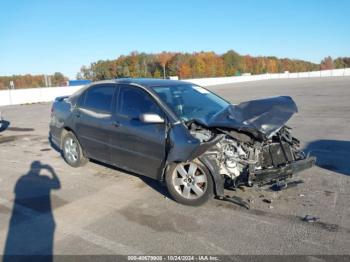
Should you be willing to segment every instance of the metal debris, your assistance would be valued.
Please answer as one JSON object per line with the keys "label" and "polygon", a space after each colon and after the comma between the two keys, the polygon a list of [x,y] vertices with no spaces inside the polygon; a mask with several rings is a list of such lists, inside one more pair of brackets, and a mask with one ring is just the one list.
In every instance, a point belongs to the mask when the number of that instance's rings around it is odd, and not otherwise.
{"label": "metal debris", "polygon": [[317,222],[321,219],[318,217],[313,216],[309,215],[306,215],[302,220],[302,221],[311,223],[316,222]]}
{"label": "metal debris", "polygon": [[264,198],[266,199],[261,200],[266,203],[270,204],[274,201],[272,199],[268,199]]}
{"label": "metal debris", "polygon": [[234,204],[238,205],[245,208],[249,210],[250,208],[250,207],[249,203],[248,203],[241,198],[237,196],[233,196],[225,195],[227,196],[218,197],[218,199],[225,201],[230,202]]}
{"label": "metal debris", "polygon": [[279,191],[287,189],[294,187],[295,187],[300,184],[304,183],[304,181],[302,180],[295,180],[297,181],[292,181],[288,182],[280,181],[271,186],[271,188],[270,189],[274,191]]}

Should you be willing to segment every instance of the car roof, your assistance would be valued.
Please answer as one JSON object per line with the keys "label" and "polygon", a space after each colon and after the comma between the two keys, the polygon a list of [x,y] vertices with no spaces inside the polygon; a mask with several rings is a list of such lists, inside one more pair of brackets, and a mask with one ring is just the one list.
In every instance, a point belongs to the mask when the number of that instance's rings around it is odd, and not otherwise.
{"label": "car roof", "polygon": [[119,78],[121,79],[108,80],[104,81],[92,82],[91,85],[99,84],[100,83],[108,83],[129,84],[134,84],[142,86],[148,88],[150,88],[162,86],[173,86],[191,84],[193,83],[183,81],[175,80],[162,79],[142,78]]}

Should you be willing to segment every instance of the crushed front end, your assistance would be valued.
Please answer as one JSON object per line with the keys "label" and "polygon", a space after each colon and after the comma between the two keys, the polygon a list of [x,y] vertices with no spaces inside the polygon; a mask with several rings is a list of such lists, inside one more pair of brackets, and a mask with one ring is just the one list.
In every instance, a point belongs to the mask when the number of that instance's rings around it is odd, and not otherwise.
{"label": "crushed front end", "polygon": [[259,186],[284,180],[291,178],[294,174],[314,166],[316,161],[315,157],[308,157],[300,149],[300,142],[290,134],[290,127],[284,126],[268,139],[260,139],[248,133],[226,128],[206,128],[197,123],[193,122],[188,125],[191,134],[202,142],[207,142],[213,139],[219,135],[223,137],[217,144],[206,151],[200,158],[209,160],[215,164],[217,172],[223,177],[227,185],[234,187],[242,185],[246,185],[250,186],[255,185]]}

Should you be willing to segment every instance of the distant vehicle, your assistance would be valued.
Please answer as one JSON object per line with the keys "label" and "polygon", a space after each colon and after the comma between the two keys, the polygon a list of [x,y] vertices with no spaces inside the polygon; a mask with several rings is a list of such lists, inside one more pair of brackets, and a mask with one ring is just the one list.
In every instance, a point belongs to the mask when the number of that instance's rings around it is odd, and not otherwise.
{"label": "distant vehicle", "polygon": [[200,205],[214,195],[224,196],[224,184],[234,187],[242,185],[261,185],[290,178],[295,173],[311,167],[315,164],[315,158],[306,156],[299,148],[299,141],[290,135],[290,128],[284,125],[297,110],[295,103],[290,97],[276,97],[250,101],[237,105],[233,105],[206,89],[187,82],[171,80],[137,79],[125,79],[92,83],[69,97],[60,97],[53,103],[50,126],[50,134],[53,142],[62,149],[64,158],[68,164],[74,167],[83,166],[90,158],[165,182],[172,197],[179,202],[190,205]]}
{"label": "distant vehicle", "polygon": [[69,86],[78,86],[90,84],[93,81],[89,80],[69,80],[68,83]]}

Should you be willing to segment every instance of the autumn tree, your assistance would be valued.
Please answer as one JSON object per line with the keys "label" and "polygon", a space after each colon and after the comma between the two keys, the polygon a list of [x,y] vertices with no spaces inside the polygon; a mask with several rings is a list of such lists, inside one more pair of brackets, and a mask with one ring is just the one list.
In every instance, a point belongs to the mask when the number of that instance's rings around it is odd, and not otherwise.
{"label": "autumn tree", "polygon": [[338,58],[334,60],[334,67],[338,69],[345,68],[350,68],[350,57],[338,57]]}
{"label": "autumn tree", "polygon": [[232,50],[229,50],[229,51],[223,54],[222,57],[224,65],[225,70],[225,74],[229,76],[235,75],[239,75],[242,68],[241,69],[242,58],[239,54]]}
{"label": "autumn tree", "polygon": [[173,53],[163,51],[163,52],[157,55],[157,59],[159,63],[162,67],[163,71],[163,77],[165,80],[166,76],[166,68],[167,64],[171,59],[174,55]]}
{"label": "autumn tree", "polygon": [[326,57],[321,61],[321,65],[320,66],[321,70],[327,70],[332,69],[334,68],[333,59],[329,56],[327,57]]}

